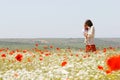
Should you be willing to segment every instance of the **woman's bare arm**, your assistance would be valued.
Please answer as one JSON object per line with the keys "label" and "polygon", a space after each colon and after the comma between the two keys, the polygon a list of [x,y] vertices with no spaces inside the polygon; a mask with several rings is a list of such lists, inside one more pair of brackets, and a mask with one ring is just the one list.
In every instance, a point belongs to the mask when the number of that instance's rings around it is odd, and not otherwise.
{"label": "woman's bare arm", "polygon": [[91,37],[94,36],[94,27],[91,27],[91,29],[88,34],[87,37]]}

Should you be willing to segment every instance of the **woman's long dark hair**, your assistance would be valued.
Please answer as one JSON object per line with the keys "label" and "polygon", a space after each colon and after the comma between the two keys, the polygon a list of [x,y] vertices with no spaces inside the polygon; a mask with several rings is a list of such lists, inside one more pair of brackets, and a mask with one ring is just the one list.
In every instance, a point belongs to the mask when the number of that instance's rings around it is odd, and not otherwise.
{"label": "woman's long dark hair", "polygon": [[89,26],[89,27],[93,26],[93,25],[92,21],[88,19],[88,20],[85,21],[85,25]]}

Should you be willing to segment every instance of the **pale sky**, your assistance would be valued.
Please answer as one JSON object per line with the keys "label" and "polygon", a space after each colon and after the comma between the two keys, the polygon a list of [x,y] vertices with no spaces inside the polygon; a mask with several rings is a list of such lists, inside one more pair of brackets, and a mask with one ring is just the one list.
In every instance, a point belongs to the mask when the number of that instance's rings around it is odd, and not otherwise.
{"label": "pale sky", "polygon": [[120,0],[0,0],[0,38],[79,38],[83,37],[82,32],[83,25],[86,19],[90,19],[93,21],[95,29],[96,29],[96,37],[120,37]]}

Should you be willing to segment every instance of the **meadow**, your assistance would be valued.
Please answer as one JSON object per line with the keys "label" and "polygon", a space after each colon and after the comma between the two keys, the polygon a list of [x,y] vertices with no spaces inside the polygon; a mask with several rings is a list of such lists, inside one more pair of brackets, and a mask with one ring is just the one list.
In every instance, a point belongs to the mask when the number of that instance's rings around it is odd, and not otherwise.
{"label": "meadow", "polygon": [[84,50],[84,44],[82,43],[83,39],[75,39],[69,38],[71,39],[0,39],[0,65],[0,80],[119,80],[120,78],[120,50],[119,43],[120,45],[119,39],[97,39],[96,42],[97,46],[97,50],[96,52],[92,52],[86,53]]}

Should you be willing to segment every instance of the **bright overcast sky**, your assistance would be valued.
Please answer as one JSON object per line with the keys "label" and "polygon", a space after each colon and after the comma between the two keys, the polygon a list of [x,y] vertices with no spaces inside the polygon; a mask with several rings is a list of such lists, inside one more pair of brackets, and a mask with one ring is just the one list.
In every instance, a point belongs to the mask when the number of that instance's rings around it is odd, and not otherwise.
{"label": "bright overcast sky", "polygon": [[49,37],[49,38],[53,37],[58,38],[79,38],[83,37],[82,32],[81,33],[83,26],[84,22],[86,19],[90,19],[93,21],[96,31],[96,37],[120,37],[120,0],[0,0],[0,38],[40,38],[45,37],[45,38]]}

